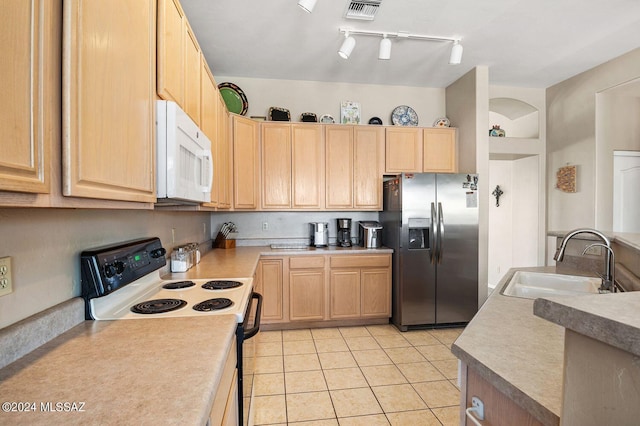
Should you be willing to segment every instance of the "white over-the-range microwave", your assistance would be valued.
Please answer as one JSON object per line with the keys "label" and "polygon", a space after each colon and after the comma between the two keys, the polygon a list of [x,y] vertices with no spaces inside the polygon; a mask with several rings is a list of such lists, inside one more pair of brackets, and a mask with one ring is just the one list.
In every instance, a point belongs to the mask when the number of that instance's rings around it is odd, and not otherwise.
{"label": "white over-the-range microwave", "polygon": [[191,119],[175,102],[162,100],[157,102],[156,109],[157,170],[157,202],[178,204],[210,202],[210,195],[213,177],[213,160],[211,150],[211,142]]}

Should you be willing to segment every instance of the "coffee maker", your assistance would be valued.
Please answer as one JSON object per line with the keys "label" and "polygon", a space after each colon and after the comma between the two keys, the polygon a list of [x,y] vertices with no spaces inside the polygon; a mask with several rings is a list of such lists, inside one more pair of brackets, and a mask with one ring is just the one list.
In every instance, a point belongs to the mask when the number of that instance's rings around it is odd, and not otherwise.
{"label": "coffee maker", "polygon": [[351,218],[337,218],[337,245],[340,247],[352,247],[351,238]]}

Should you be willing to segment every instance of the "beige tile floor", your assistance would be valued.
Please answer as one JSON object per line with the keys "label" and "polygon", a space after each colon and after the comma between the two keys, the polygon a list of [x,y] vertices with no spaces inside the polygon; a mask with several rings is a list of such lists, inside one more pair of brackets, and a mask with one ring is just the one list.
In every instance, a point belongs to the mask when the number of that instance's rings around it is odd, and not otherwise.
{"label": "beige tile floor", "polygon": [[402,333],[390,325],[259,332],[258,339],[254,393],[255,425],[364,425],[368,426],[385,425],[459,425],[459,390],[457,386],[457,361],[450,351],[451,344],[463,329],[419,330]]}

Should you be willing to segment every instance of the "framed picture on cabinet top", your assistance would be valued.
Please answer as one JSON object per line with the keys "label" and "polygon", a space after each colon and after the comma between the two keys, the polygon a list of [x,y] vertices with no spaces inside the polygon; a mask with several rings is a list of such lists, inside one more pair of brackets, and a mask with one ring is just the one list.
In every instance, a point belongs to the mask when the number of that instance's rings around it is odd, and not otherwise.
{"label": "framed picture on cabinet top", "polygon": [[341,107],[340,124],[360,124],[361,120],[361,114],[360,105],[358,102],[346,101],[341,101]]}

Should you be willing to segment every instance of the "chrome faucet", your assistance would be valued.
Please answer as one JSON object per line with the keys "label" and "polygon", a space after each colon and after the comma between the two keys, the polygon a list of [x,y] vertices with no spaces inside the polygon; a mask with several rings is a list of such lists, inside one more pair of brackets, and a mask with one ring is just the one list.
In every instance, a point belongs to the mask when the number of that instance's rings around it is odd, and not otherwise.
{"label": "chrome faucet", "polygon": [[600,238],[604,244],[596,243],[590,245],[585,248],[582,254],[584,255],[588,249],[594,246],[599,246],[603,247],[607,250],[607,254],[605,262],[605,271],[604,275],[601,275],[602,281],[601,290],[607,290],[611,292],[616,292],[615,279],[615,259],[609,238],[599,231],[588,228],[580,228],[572,231],[565,235],[553,258],[555,260],[559,262],[563,260],[566,247],[567,244],[570,239],[579,234],[586,233],[594,235]]}

